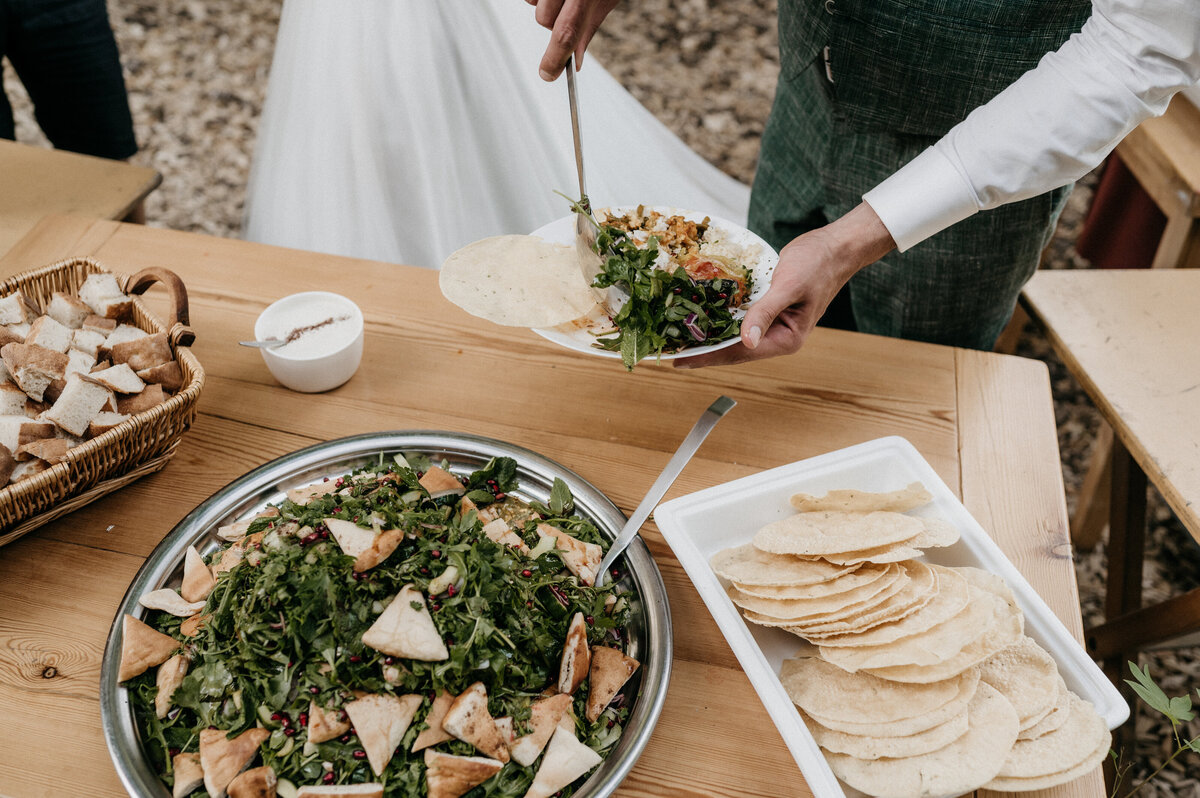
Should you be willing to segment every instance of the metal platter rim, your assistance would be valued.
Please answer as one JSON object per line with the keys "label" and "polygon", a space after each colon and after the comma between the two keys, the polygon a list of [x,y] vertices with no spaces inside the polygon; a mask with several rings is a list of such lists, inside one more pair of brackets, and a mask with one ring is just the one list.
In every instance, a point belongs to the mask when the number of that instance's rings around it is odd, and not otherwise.
{"label": "metal platter rim", "polygon": [[[529,477],[551,481],[557,476],[569,484],[577,504],[607,538],[615,537],[626,519],[617,506],[593,485],[572,470],[532,450],[487,437],[458,432],[429,430],[364,433],[320,443],[285,454],[236,478],[193,509],[161,541],[135,575],[113,619],[102,660],[100,694],[102,727],[112,760],[123,785],[131,796],[169,796],[169,792],[143,758],[126,690],[115,682],[120,655],[117,643],[123,614],[144,615],[137,597],[164,584],[181,561],[188,546],[205,540],[218,525],[263,504],[262,496],[283,491],[278,487],[292,478],[305,485],[320,476],[301,476],[322,468],[336,471],[354,467],[348,461],[399,451],[439,451],[483,458],[506,456],[516,459],[523,490]],[[664,705],[673,654],[670,612],[663,578],[643,541],[639,537],[624,554],[630,576],[636,582],[648,652],[644,655],[639,695],[620,741],[593,776],[574,794],[580,798],[605,798],[613,793],[633,767],[649,739]]]}

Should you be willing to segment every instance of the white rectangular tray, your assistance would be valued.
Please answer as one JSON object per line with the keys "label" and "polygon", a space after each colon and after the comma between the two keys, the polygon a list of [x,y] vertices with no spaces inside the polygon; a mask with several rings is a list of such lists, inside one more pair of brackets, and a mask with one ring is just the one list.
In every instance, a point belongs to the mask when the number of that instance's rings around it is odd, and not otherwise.
{"label": "white rectangular tray", "polygon": [[788,498],[797,491],[821,496],[830,489],[855,489],[877,492],[899,489],[919,480],[933,496],[933,501],[912,514],[942,518],[956,526],[962,536],[954,546],[928,550],[926,560],[946,566],[976,566],[1005,578],[1025,615],[1025,631],[1053,656],[1069,689],[1092,704],[1111,729],[1128,719],[1129,706],[1075,639],[911,443],[900,437],[886,437],[797,462],[664,502],[654,513],[655,521],[721,629],[817,798],[844,798],[845,794],[777,677],[781,662],[809,646],[802,639],[781,630],[747,624],[726,594],[724,581],[711,570],[708,559],[720,550],[749,542],[759,527],[794,513]]}

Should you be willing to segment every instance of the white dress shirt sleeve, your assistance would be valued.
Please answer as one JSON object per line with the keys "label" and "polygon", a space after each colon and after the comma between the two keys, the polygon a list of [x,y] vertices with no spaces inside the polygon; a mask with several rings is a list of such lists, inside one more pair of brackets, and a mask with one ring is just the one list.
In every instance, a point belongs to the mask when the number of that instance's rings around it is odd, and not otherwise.
{"label": "white dress shirt sleeve", "polygon": [[1101,162],[1126,134],[1148,117],[1163,114],[1174,93],[1200,81],[1200,3],[1189,0],[1095,0],[1092,14],[1080,31],[989,102],[975,109],[946,135],[863,197],[879,216],[902,251],[981,210],[1032,197],[1074,181]]}

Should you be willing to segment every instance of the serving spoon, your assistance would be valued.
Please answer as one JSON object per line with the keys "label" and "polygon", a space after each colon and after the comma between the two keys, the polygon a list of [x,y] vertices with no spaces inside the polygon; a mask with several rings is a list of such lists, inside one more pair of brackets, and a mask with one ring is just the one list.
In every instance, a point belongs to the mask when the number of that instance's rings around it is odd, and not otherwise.
{"label": "serving spoon", "polygon": [[609,576],[613,564],[637,535],[642,525],[711,431],[724,415],[736,405],[736,401],[722,395],[707,408],[697,421],[614,540],[608,552],[601,562],[593,585],[597,587],[602,586]]}

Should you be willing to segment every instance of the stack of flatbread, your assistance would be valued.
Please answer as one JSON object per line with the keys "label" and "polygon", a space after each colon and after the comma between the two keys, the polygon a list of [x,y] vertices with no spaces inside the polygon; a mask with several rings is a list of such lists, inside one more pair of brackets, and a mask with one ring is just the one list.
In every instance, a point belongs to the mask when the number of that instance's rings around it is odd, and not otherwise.
{"label": "stack of flatbread", "polygon": [[1111,740],[1107,727],[1091,705],[1069,692],[1052,657],[1024,633],[1024,617],[1002,578],[976,568],[942,566],[918,560],[925,548],[953,545],[959,534],[946,522],[908,514],[932,499],[920,483],[901,490],[879,494],[845,490],[818,497],[798,493],[790,499],[798,513],[761,528],[749,544],[720,551],[710,562],[748,622],[789,631],[816,645],[817,654],[785,661],[779,676],[836,775],[852,787],[882,798],[965,793],[981,787],[1002,791],[1034,790],[1061,784],[1093,770],[1107,754]]}

